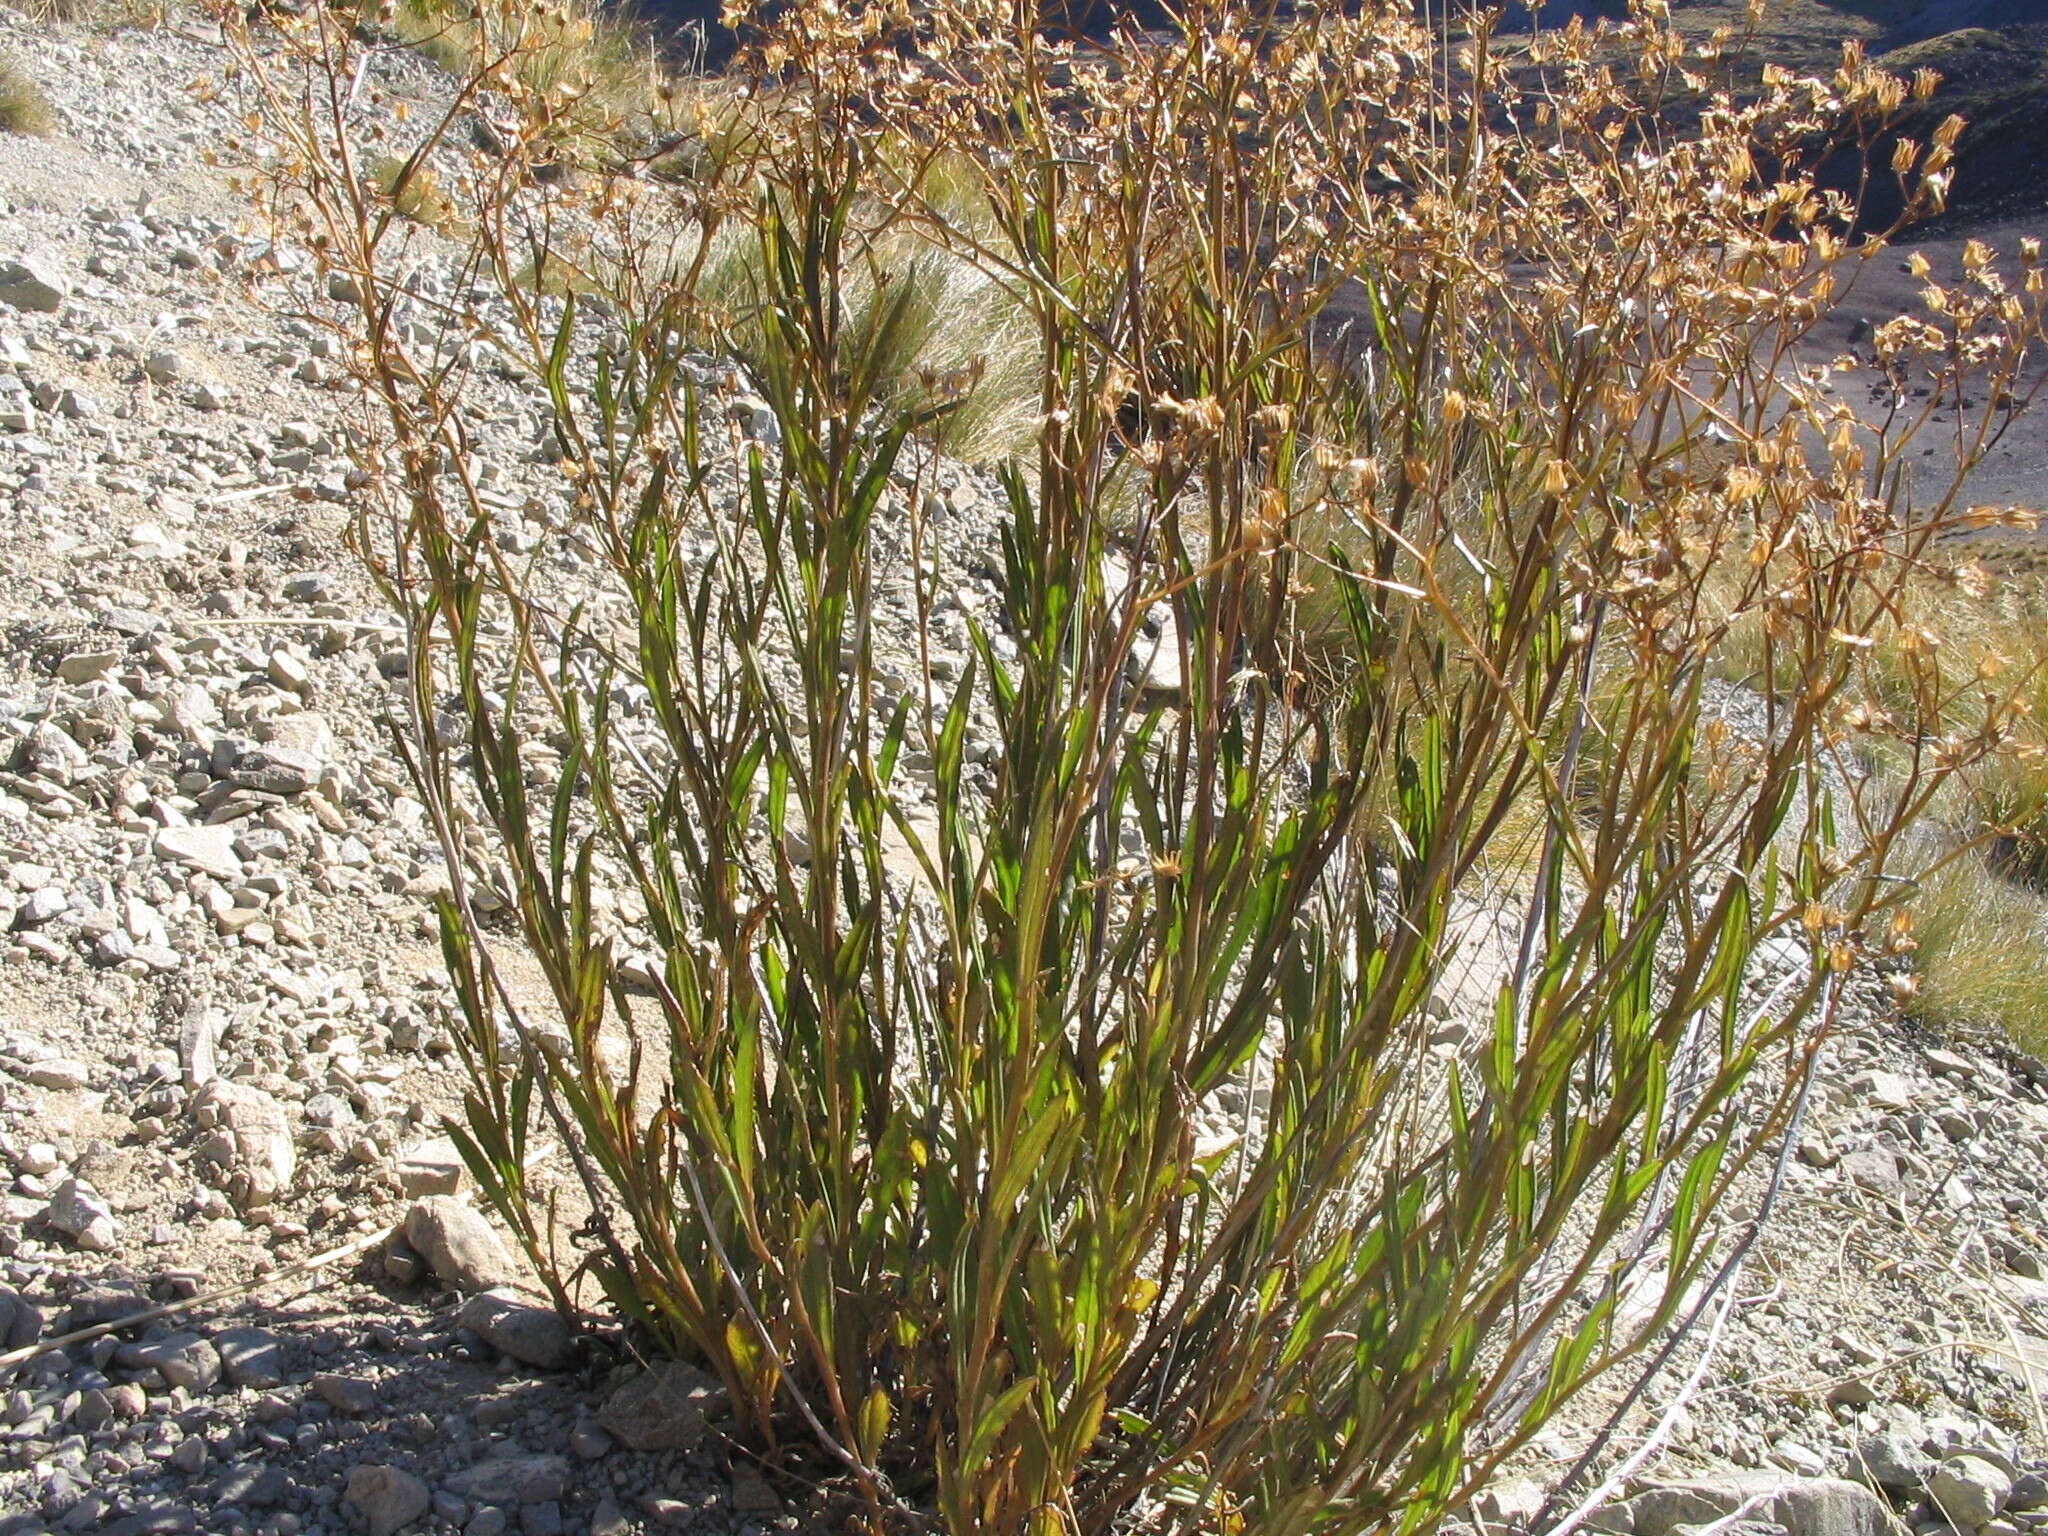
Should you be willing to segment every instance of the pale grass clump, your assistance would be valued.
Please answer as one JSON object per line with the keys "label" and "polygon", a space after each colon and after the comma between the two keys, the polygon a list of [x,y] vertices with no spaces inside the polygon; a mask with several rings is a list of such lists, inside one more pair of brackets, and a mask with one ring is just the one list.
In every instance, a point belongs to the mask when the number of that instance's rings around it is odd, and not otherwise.
{"label": "pale grass clump", "polygon": [[1914,1013],[1943,1028],[1965,1027],[2002,1032],[2022,1048],[2038,1055],[2048,1051],[2048,900],[2039,888],[2001,874],[1977,848],[1931,837],[1908,846],[1901,868],[1917,870],[1912,898],[1914,953],[1910,991],[1902,984],[1903,1001]]}
{"label": "pale grass clump", "polygon": [[[1913,979],[1901,1002],[1933,1027],[2002,1028],[2027,1050],[2048,1050],[2048,951],[2040,937],[2048,928],[2048,622],[2048,580],[2027,568],[1989,568],[1968,544],[1917,583],[1910,609],[1912,624],[1887,631],[1865,654],[1869,696],[1891,710],[1961,719],[1986,685],[2008,693],[2019,710],[2003,746],[1952,778],[1928,807],[1927,824],[1903,849],[1896,871],[1909,881]],[[1886,773],[1897,761],[1896,750],[1875,755],[1872,768]]]}
{"label": "pale grass clump", "polygon": [[361,17],[457,78],[512,71],[528,100],[542,105],[541,117],[554,153],[578,162],[595,159],[611,162],[650,152],[672,139],[679,119],[678,98],[693,93],[660,54],[651,37],[620,9],[582,0],[556,0],[515,9],[471,5],[465,0],[362,0]]}
{"label": "pale grass clump", "polygon": [[26,0],[19,8],[33,21],[79,24],[106,29],[128,26],[151,27],[162,26],[169,13],[169,0]]}
{"label": "pale grass clump", "polygon": [[29,72],[14,58],[0,53],[0,132],[37,137],[45,136],[55,131],[57,124],[56,112],[47,95]]}
{"label": "pale grass clump", "polygon": [[[577,102],[502,60],[460,82],[506,126],[499,156],[467,167],[439,140],[470,266],[496,293],[450,318],[541,380],[588,592],[526,582],[497,539],[500,502],[468,481],[466,383],[394,320],[413,247],[357,166],[388,125],[329,112],[361,44],[317,11],[239,49],[261,143],[242,146],[280,227],[360,299],[338,326],[373,409],[357,547],[409,625],[412,759],[457,888],[442,925],[470,1091],[456,1131],[473,1172],[566,1311],[597,1305],[720,1376],[748,1447],[875,1531],[1344,1533],[1434,1528],[1591,1382],[1651,1376],[1727,1298],[1797,1132],[1807,1075],[1851,975],[1910,950],[1895,874],[1917,817],[2024,737],[2025,688],[1956,674],[1909,634],[1925,572],[1967,519],[1946,499],[1885,499],[1912,434],[1843,419],[1795,349],[1876,242],[1796,170],[1822,130],[1874,134],[1911,93],[1848,50],[1836,76],[1729,92],[1689,140],[1663,138],[1645,102],[1712,69],[1648,8],[1628,25],[1545,36],[1540,79],[1506,72],[1482,16],[1450,52],[1408,7],[1191,3],[1178,34],[1073,52],[1000,0],[918,9],[848,0],[774,16],[679,182],[621,167],[548,177]],[[939,602],[933,459],[1000,364],[1010,432],[994,608],[967,624],[968,662],[903,680],[883,629],[905,589],[916,656],[931,657]],[[1884,336],[1887,367],[1995,399],[2042,330],[2034,282],[2017,295],[1979,283]],[[593,1212],[571,1235],[528,1173],[545,1141]],[[1897,168],[1916,210],[1941,201],[1952,133]],[[1172,687],[1151,686],[1144,636],[1161,610],[1178,651]],[[535,280],[534,250],[574,242],[583,286]],[[1747,635],[1755,685],[1732,707],[1716,661]],[[547,979],[538,1009],[500,979],[511,944]],[[961,291],[996,317],[982,336],[951,339]],[[491,0],[478,23],[520,39],[525,8]],[[479,916],[482,883],[502,891],[512,933]],[[971,769],[970,727],[999,746]]]}

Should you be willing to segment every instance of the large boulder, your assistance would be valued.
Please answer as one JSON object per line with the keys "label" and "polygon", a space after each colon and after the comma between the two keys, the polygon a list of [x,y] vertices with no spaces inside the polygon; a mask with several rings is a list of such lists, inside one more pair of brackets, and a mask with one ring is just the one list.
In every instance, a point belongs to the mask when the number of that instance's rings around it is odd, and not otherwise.
{"label": "large boulder", "polygon": [[1958,1530],[1972,1530],[1994,1521],[2003,1511],[2014,1487],[2011,1473],[1983,1456],[1964,1453],[1950,1456],[1935,1467],[1926,1482],[1930,1499]]}

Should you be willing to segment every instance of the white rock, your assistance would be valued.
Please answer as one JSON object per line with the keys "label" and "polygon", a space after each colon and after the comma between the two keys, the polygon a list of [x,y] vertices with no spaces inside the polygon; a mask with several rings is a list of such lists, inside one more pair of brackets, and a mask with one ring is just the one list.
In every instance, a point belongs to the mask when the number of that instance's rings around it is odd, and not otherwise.
{"label": "white rock", "polygon": [[1929,1497],[1958,1530],[1973,1530],[1998,1517],[2012,1491],[2012,1479],[2004,1469],[1981,1457],[1963,1453],[1943,1460],[1926,1479]]}
{"label": "white rock", "polygon": [[410,1473],[394,1466],[364,1463],[352,1469],[343,1496],[343,1504],[360,1519],[369,1536],[391,1536],[425,1516],[433,1503],[427,1485]]}
{"label": "white rock", "polygon": [[453,1195],[459,1193],[466,1179],[466,1169],[460,1153],[448,1138],[434,1138],[416,1144],[399,1156],[397,1174],[401,1189],[407,1198],[418,1199],[431,1195]]}
{"label": "white rock", "polygon": [[403,1229],[406,1241],[440,1279],[462,1290],[474,1292],[515,1284],[518,1280],[518,1269],[502,1242],[481,1214],[449,1196],[430,1196],[415,1203],[408,1211]]}
{"label": "white rock", "polygon": [[153,842],[154,851],[160,858],[195,869],[223,880],[236,879],[242,872],[242,863],[233,846],[234,832],[231,826],[187,826],[166,828],[157,834]]}
{"label": "white rock", "polygon": [[191,1109],[201,1129],[221,1131],[234,1194],[246,1210],[265,1206],[290,1187],[296,1168],[296,1151],[283,1108],[271,1095],[249,1084],[217,1079],[194,1094]]}
{"label": "white rock", "polygon": [[72,1236],[81,1248],[92,1253],[112,1250],[119,1238],[119,1228],[110,1208],[89,1183],[75,1177],[65,1179],[53,1193],[44,1214],[49,1225]]}
{"label": "white rock", "polygon": [[118,651],[80,651],[66,656],[58,664],[58,675],[61,680],[75,685],[99,680],[120,665],[124,654]]}
{"label": "white rock", "polygon": [[1934,1075],[1952,1077],[1967,1080],[1979,1076],[1979,1067],[1967,1058],[1953,1051],[1938,1048],[1926,1051],[1922,1059]]}
{"label": "white rock", "polygon": [[35,1086],[56,1091],[70,1091],[84,1088],[90,1079],[90,1066],[85,1062],[76,1058],[56,1057],[30,1064],[23,1075]]}
{"label": "white rock", "polygon": [[1871,1071],[1857,1074],[1847,1085],[1854,1101],[1879,1109],[1901,1111],[1913,1108],[1915,1100],[1912,1082],[1902,1074],[1885,1071]]}

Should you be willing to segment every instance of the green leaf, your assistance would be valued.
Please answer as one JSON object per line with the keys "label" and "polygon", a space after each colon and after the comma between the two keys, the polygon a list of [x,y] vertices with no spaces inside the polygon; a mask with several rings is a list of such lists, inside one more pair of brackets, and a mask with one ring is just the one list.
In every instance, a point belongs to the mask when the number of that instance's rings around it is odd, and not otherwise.
{"label": "green leaf", "polygon": [[1036,1376],[1027,1376],[1011,1386],[984,1407],[958,1457],[957,1476],[969,1481],[979,1473],[1014,1414],[1037,1384]]}

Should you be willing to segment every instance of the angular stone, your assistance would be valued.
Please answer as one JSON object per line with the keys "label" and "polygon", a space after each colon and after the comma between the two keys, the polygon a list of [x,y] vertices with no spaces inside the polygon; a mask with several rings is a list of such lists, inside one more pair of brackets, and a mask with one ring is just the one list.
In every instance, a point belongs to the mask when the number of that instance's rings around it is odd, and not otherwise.
{"label": "angular stone", "polygon": [[288,577],[283,584],[283,590],[286,597],[300,602],[319,602],[330,601],[339,595],[338,585],[331,575],[320,572],[307,572]]}
{"label": "angular stone", "polygon": [[210,1487],[210,1501],[215,1504],[229,1504],[245,1509],[269,1509],[285,1503],[295,1491],[283,1468],[275,1465],[263,1466],[244,1463],[228,1469],[213,1481]]}
{"label": "angular stone", "polygon": [[359,1516],[370,1536],[391,1536],[426,1515],[431,1507],[431,1495],[425,1482],[400,1468],[379,1464],[360,1464],[351,1471],[342,1501]]}
{"label": "angular stone", "polygon": [[168,688],[153,697],[153,701],[163,713],[166,723],[179,739],[195,746],[205,746],[216,736],[221,718],[218,706],[204,687],[197,683],[185,683]]}
{"label": "angular stone", "polygon": [[115,1358],[130,1369],[155,1369],[169,1385],[203,1393],[218,1381],[222,1372],[222,1359],[215,1345],[195,1334],[177,1333],[158,1340],[120,1346]]}
{"label": "angular stone", "polygon": [[28,1064],[23,1074],[32,1085],[55,1091],[70,1091],[85,1088],[90,1080],[90,1066],[83,1061],[67,1057],[56,1057]]}
{"label": "angular stone", "polygon": [[1686,1480],[1643,1491],[1626,1503],[1636,1536],[1675,1536],[1681,1526],[1705,1526],[1730,1519],[1746,1508],[1743,1518],[1776,1524],[1790,1536],[1893,1536],[1896,1526],[1888,1505],[1867,1486],[1841,1479],[1800,1477],[1772,1472],[1731,1472],[1727,1475]]}
{"label": "angular stone", "polygon": [[279,688],[291,693],[306,694],[311,686],[311,673],[304,660],[290,650],[276,649],[267,657],[266,672],[271,682]]}
{"label": "angular stone", "polygon": [[453,1195],[459,1193],[465,1181],[466,1167],[453,1142],[445,1138],[436,1138],[416,1144],[402,1153],[397,1164],[397,1176],[403,1193],[409,1198],[418,1199],[434,1195]]}
{"label": "angular stone", "polygon": [[1920,1059],[1935,1075],[1970,1080],[1980,1075],[1980,1067],[1968,1058],[1954,1051],[1938,1048],[1925,1050]]}
{"label": "angular stone", "polygon": [[319,1373],[314,1376],[309,1384],[312,1391],[337,1412],[352,1417],[370,1412],[377,1405],[378,1395],[375,1383],[367,1379],[335,1373]]}
{"label": "angular stone", "polygon": [[232,827],[221,825],[198,825],[179,827],[167,827],[157,833],[153,841],[153,850],[159,858],[189,867],[222,880],[238,879],[242,872],[242,863],[233,846],[234,834]]}
{"label": "angular stone", "polygon": [[445,1485],[451,1492],[478,1503],[505,1505],[559,1501],[569,1488],[569,1463],[561,1456],[543,1454],[506,1456],[487,1459],[445,1480]]}
{"label": "angular stone", "polygon": [[310,788],[320,777],[323,765],[310,754],[287,746],[263,745],[245,750],[236,757],[230,774],[234,782],[245,788],[278,795],[297,795]]}
{"label": "angular stone", "polygon": [[52,260],[47,255],[31,254],[20,258],[0,260],[0,301],[18,310],[53,313],[61,309],[70,287]]}
{"label": "angular stone", "polygon": [[50,1225],[71,1236],[81,1249],[91,1252],[104,1252],[112,1249],[118,1241],[120,1230],[110,1208],[89,1183],[74,1176],[64,1180],[52,1194],[43,1216]]}
{"label": "angular stone", "polygon": [[455,1322],[472,1330],[501,1353],[543,1370],[562,1370],[576,1362],[576,1331],[552,1307],[539,1305],[511,1289],[492,1289],[473,1296],[457,1311]]}
{"label": "angular stone", "polygon": [[100,612],[99,623],[122,635],[134,638],[149,635],[164,627],[168,621],[161,615],[144,610],[120,606],[111,606]]}
{"label": "angular stone", "polygon": [[73,684],[84,684],[103,677],[120,665],[126,653],[118,651],[79,651],[67,655],[59,662],[57,672],[61,681]]}
{"label": "angular stone", "polygon": [[2012,1492],[2012,1477],[2005,1469],[1978,1455],[1961,1454],[1948,1457],[1936,1466],[1926,1480],[1929,1498],[1958,1530],[1973,1530],[1990,1522],[2002,1512]]}
{"label": "angular stone", "polygon": [[136,1287],[127,1283],[105,1283],[91,1285],[72,1296],[65,1318],[65,1331],[72,1331],[131,1318],[151,1309],[154,1303]]}
{"label": "angular stone", "polygon": [[744,1515],[776,1515],[782,1512],[782,1502],[757,1469],[743,1463],[731,1472],[731,1499],[733,1510]]}
{"label": "angular stone", "polygon": [[222,1025],[221,1017],[202,1002],[195,1002],[187,1007],[182,1017],[180,1032],[180,1059],[185,1085],[192,1089],[203,1088],[217,1078],[216,1048]]}
{"label": "angular stone", "polygon": [[89,1434],[100,1432],[114,1422],[116,1415],[111,1399],[105,1390],[95,1387],[86,1390],[81,1396],[72,1414],[72,1423]]}
{"label": "angular stone", "polygon": [[2037,1472],[2022,1472],[2014,1481],[2012,1490],[2006,1504],[2006,1513],[2036,1511],[2048,1503],[2048,1478]]}
{"label": "angular stone", "polygon": [[266,742],[269,747],[289,749],[306,755],[322,768],[333,760],[336,748],[334,732],[323,715],[311,711],[300,711],[279,717],[271,722]]}
{"label": "angular stone", "polygon": [[262,1328],[244,1326],[225,1330],[215,1336],[213,1343],[220,1356],[226,1377],[232,1385],[259,1390],[266,1390],[281,1385],[285,1375],[282,1343],[276,1335]]}
{"label": "angular stone", "polygon": [[425,1279],[428,1271],[424,1261],[415,1249],[406,1241],[401,1233],[393,1235],[386,1243],[383,1254],[382,1267],[387,1278],[402,1286],[417,1285]]}
{"label": "angular stone", "polygon": [[432,1196],[418,1202],[406,1213],[404,1237],[440,1280],[465,1291],[481,1291],[515,1284],[519,1273],[508,1251],[481,1214],[450,1196]]}
{"label": "angular stone", "polygon": [[189,369],[183,354],[171,349],[159,349],[149,353],[144,362],[144,372],[152,380],[161,384],[170,384],[184,379]]}
{"label": "angular stone", "polygon": [[24,1348],[38,1341],[46,1323],[41,1308],[9,1287],[0,1286],[0,1347],[9,1350]]}
{"label": "angular stone", "polygon": [[1861,1103],[1878,1109],[1904,1111],[1914,1107],[1915,1095],[1912,1081],[1900,1073],[1874,1070],[1860,1073],[1851,1078],[1847,1085],[1849,1092]]}
{"label": "angular stone", "polygon": [[296,1170],[296,1150],[281,1103],[253,1085],[217,1079],[195,1093],[191,1107],[200,1128],[224,1131],[229,1155],[230,1191],[247,1210],[263,1207],[289,1188]]}
{"label": "angular stone", "polygon": [[1934,1463],[1913,1437],[1896,1431],[1864,1435],[1858,1439],[1855,1459],[1865,1475],[1879,1487],[1895,1492],[1906,1492],[1917,1488]]}
{"label": "angular stone", "polygon": [[702,1440],[708,1419],[725,1411],[725,1390],[715,1377],[681,1361],[667,1361],[637,1375],[613,1392],[597,1415],[598,1424],[633,1451],[691,1450]]}
{"label": "angular stone", "polygon": [[197,1528],[197,1517],[190,1508],[171,1504],[154,1504],[98,1527],[101,1536],[184,1536]]}
{"label": "angular stone", "polygon": [[1847,1154],[1841,1159],[1841,1170],[1853,1186],[1887,1203],[1898,1204],[1905,1199],[1905,1190],[1896,1155],[1882,1148],[1856,1150]]}

